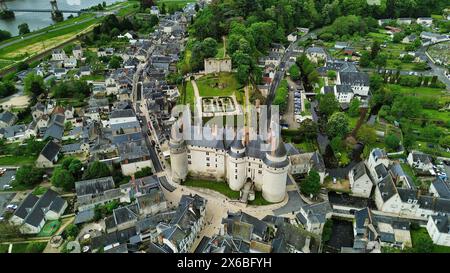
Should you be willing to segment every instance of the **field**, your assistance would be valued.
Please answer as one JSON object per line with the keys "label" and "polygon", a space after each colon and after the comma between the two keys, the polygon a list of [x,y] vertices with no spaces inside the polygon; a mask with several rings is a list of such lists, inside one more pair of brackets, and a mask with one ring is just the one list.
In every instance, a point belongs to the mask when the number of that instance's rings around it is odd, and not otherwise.
{"label": "field", "polygon": [[[423,237],[428,237],[429,239],[429,235],[426,229],[425,228],[421,228],[417,230],[411,230],[411,236],[413,247],[414,248],[416,247],[416,243]],[[450,253],[450,247],[443,246],[437,245],[433,245],[433,248],[432,253]]]}
{"label": "field", "polygon": [[[14,244],[12,249],[12,253],[42,253],[42,252],[45,248],[47,244],[47,242],[35,242],[31,243],[20,243]],[[33,244],[33,246],[30,245]]]}
{"label": "field", "polygon": [[34,164],[36,157],[30,156],[4,156],[0,157],[0,166],[17,166],[30,164]]}
{"label": "field", "polygon": [[57,231],[61,224],[62,223],[58,220],[52,220],[54,221],[49,221],[46,223],[45,224],[40,232],[37,236],[40,237],[47,237],[51,236]]}
{"label": "field", "polygon": [[435,98],[442,102],[450,102],[450,96],[448,92],[447,92],[443,89],[427,87],[408,87],[395,84],[389,84],[390,89],[395,92],[399,92],[402,94],[410,96],[422,97],[429,98]]}
{"label": "field", "polygon": [[207,188],[218,192],[226,196],[231,199],[237,199],[240,197],[240,193],[237,191],[232,191],[229,187],[227,183],[223,182],[212,181],[193,179],[187,179],[187,181],[183,183],[183,185],[191,187]]}
{"label": "field", "polygon": [[201,97],[214,96],[230,96],[236,93],[236,91],[242,88],[237,81],[233,73],[219,73],[219,75],[217,76],[210,74],[202,77],[197,80],[196,81],[199,91]]}

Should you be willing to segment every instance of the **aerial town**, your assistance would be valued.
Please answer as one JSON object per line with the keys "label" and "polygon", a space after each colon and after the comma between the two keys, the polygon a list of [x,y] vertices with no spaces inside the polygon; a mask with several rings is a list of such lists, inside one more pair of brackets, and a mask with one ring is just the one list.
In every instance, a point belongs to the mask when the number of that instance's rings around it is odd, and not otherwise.
{"label": "aerial town", "polygon": [[[0,1],[0,253],[450,253],[450,6],[447,0],[400,1],[340,0],[151,0],[93,1],[89,4],[68,5],[63,0],[41,1],[35,7],[15,1]],[[37,17],[48,18],[38,23],[33,20]]]}

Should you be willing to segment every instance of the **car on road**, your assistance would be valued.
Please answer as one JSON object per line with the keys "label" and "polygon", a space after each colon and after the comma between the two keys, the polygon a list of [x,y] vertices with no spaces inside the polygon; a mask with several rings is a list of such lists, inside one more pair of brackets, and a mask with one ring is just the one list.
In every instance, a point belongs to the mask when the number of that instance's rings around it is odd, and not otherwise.
{"label": "car on road", "polygon": [[12,189],[12,186],[8,184],[4,185],[3,186],[3,190],[7,190]]}
{"label": "car on road", "polygon": [[12,210],[16,210],[18,207],[19,206],[12,204],[10,204],[6,206],[7,209]]}

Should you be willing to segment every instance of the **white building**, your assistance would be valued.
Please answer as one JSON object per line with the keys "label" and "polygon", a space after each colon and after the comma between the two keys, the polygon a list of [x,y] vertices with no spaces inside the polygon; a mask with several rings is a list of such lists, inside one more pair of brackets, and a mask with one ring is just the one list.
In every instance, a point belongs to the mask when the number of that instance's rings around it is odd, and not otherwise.
{"label": "white building", "polygon": [[429,155],[416,151],[411,151],[408,156],[407,159],[408,164],[413,168],[419,171],[424,173],[428,172],[433,169],[432,159]]}
{"label": "white building", "polygon": [[348,175],[351,189],[352,195],[365,198],[369,198],[373,187],[373,183],[368,170],[364,162],[361,162],[354,167],[354,168],[350,170]]}
{"label": "white building", "polygon": [[170,156],[172,171],[172,180],[178,184],[186,179],[188,173],[192,176],[227,182],[230,188],[235,191],[243,189],[245,184],[249,184],[250,188],[254,187],[257,191],[262,191],[263,198],[270,202],[280,202],[285,199],[287,175],[290,165],[286,149],[283,142],[278,140],[273,136],[268,143],[258,137],[254,140],[249,140],[247,136],[244,141],[238,134],[231,143],[224,139],[225,129],[192,127],[193,130],[184,130],[176,122],[173,127],[170,142]]}
{"label": "white building", "polygon": [[64,61],[67,57],[66,52],[65,54],[64,50],[60,49],[54,49],[52,52],[52,60],[55,61]]}
{"label": "white building", "polygon": [[450,216],[446,215],[438,215],[434,216],[430,216],[428,220],[427,227],[426,227],[429,234],[434,244],[439,245],[446,246],[450,247]]}

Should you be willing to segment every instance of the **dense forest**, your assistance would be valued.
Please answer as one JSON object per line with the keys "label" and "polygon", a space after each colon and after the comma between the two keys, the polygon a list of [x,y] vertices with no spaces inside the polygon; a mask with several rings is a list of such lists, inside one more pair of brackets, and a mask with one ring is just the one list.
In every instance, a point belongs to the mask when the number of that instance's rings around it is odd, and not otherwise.
{"label": "dense forest", "polygon": [[[237,78],[242,82],[247,79],[238,75],[250,74],[257,81],[258,70],[256,59],[267,51],[271,43],[286,43],[286,35],[299,27],[317,28],[327,26],[320,34],[330,35],[342,35],[343,31],[347,34],[357,33],[364,33],[377,26],[376,18],[388,18],[429,16],[433,13],[440,14],[448,4],[448,0],[381,0],[379,5],[369,5],[367,0],[213,0],[209,5],[198,13],[190,31],[193,38],[199,43],[208,37],[220,42],[223,36],[228,36],[227,52],[232,58],[234,67],[238,73]],[[191,64],[194,70],[202,69],[202,59],[197,59],[198,64]],[[202,55],[200,50],[194,51],[193,55]],[[198,44],[195,48],[200,49]]]}

